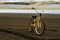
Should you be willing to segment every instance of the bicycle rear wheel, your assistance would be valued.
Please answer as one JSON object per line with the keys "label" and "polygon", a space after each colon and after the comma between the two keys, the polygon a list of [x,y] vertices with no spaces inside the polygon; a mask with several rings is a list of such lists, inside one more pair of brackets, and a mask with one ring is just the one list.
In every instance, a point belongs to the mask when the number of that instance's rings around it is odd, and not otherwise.
{"label": "bicycle rear wheel", "polygon": [[45,29],[45,25],[43,21],[40,21],[39,23],[39,27],[38,24],[35,28],[35,33],[38,35],[42,35],[43,34]]}

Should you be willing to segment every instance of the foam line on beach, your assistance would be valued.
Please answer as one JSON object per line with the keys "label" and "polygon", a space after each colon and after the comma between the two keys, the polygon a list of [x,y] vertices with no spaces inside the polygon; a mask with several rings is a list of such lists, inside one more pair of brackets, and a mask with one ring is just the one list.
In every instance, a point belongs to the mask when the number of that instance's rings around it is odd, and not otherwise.
{"label": "foam line on beach", "polygon": [[[26,13],[24,14],[29,13],[27,14],[36,13],[34,14],[38,13],[34,10],[16,10],[12,9],[14,10],[10,9],[0,9],[0,13]],[[40,13],[42,13],[45,14],[43,13],[48,14],[60,14],[60,10],[36,10]]]}

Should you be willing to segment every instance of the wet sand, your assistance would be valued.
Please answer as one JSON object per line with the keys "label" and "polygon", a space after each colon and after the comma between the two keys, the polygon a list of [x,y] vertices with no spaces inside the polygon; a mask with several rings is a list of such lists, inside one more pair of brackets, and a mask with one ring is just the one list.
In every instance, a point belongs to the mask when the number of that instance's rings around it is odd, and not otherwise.
{"label": "wet sand", "polygon": [[45,30],[44,34],[39,36],[37,35],[33,32],[29,32],[28,30],[28,26],[29,20],[32,18],[30,17],[37,14],[15,14],[17,13],[13,14],[12,13],[10,14],[4,13],[6,14],[2,13],[4,14],[0,13],[0,40],[41,40],[39,39],[44,40],[52,39],[59,40],[60,38],[60,14],[42,14],[42,18],[45,24]]}

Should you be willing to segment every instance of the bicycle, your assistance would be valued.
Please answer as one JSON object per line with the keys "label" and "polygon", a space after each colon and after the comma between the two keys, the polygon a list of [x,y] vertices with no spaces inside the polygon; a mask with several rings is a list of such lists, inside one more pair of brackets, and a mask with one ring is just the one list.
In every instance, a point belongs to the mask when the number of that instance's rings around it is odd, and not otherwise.
{"label": "bicycle", "polygon": [[[37,13],[39,14],[36,16],[32,16],[32,18],[29,23],[29,30],[30,32],[35,31],[36,34],[38,35],[42,35],[44,33],[45,29],[45,24],[42,20],[41,17],[41,13]],[[31,8],[34,9],[36,8]],[[36,12],[37,12],[37,11],[36,10]]]}

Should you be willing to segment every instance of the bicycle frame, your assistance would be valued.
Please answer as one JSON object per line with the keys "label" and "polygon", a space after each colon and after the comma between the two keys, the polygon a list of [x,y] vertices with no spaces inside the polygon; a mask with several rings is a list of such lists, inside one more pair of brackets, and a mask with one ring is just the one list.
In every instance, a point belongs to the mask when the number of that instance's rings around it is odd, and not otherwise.
{"label": "bicycle frame", "polygon": [[[39,27],[39,23],[41,20],[41,13],[39,14],[37,10],[35,8],[31,8],[36,10],[35,11],[38,13],[35,19],[34,17],[32,22],[35,22],[31,24],[32,27],[36,27],[38,25]],[[41,24],[40,23],[40,25],[41,25]]]}
{"label": "bicycle frame", "polygon": [[39,25],[39,23],[41,20],[41,16],[37,16],[37,17],[33,19],[34,24],[33,22],[31,25],[33,27],[37,27],[35,26]]}

